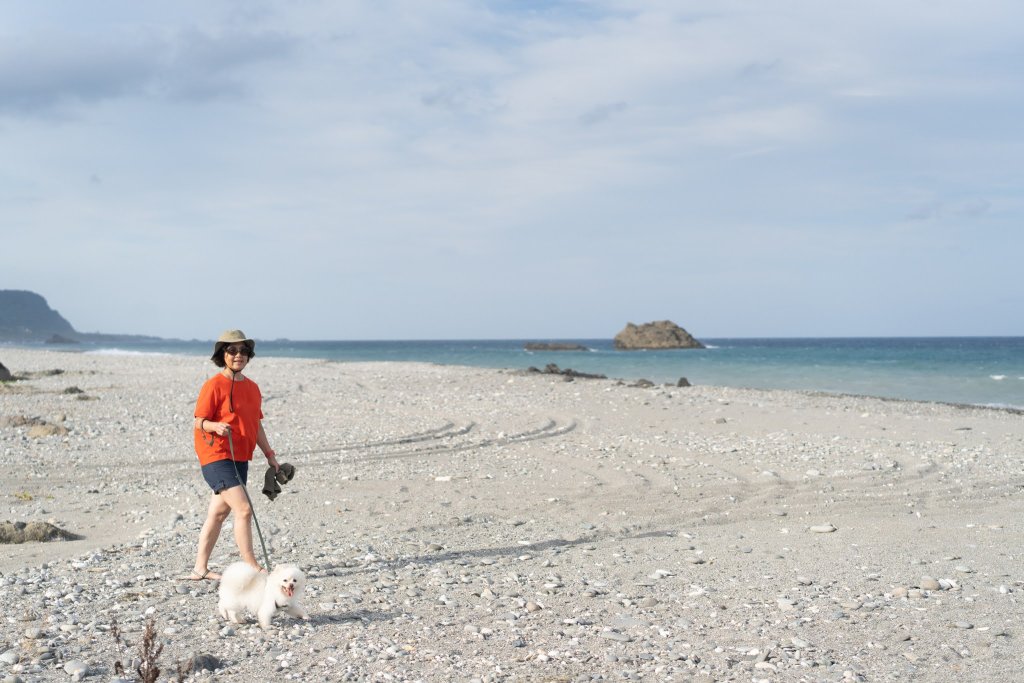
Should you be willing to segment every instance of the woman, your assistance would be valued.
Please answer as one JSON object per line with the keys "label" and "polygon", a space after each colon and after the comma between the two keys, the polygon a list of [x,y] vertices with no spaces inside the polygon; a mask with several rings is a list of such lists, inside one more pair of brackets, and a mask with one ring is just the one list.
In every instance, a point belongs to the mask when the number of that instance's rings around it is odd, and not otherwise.
{"label": "woman", "polygon": [[216,341],[211,361],[222,370],[205,382],[201,390],[195,407],[194,442],[204,478],[213,491],[205,522],[200,533],[196,560],[190,578],[194,580],[218,580],[220,575],[210,571],[208,563],[222,526],[229,513],[234,513],[234,537],[243,561],[262,571],[253,552],[251,523],[252,509],[243,486],[247,480],[248,467],[257,444],[275,471],[280,468],[262,427],[261,394],[257,384],[241,374],[254,354],[255,342],[239,330],[227,330]]}

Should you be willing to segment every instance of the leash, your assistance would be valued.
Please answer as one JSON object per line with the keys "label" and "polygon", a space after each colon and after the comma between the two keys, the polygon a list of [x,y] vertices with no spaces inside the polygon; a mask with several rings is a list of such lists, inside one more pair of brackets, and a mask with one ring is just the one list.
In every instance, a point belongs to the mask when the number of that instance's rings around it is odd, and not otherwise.
{"label": "leash", "polygon": [[246,485],[242,480],[236,463],[233,445],[232,433],[229,427],[228,432],[228,440],[232,464],[236,474],[236,478],[243,491],[246,498],[249,504],[255,526],[261,545],[265,561],[267,573],[272,569],[269,556],[251,498],[248,493]]}

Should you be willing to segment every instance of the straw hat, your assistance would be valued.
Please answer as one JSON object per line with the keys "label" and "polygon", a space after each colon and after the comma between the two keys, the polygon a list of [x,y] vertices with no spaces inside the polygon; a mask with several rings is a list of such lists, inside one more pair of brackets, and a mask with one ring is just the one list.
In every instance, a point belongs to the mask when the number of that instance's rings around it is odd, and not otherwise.
{"label": "straw hat", "polygon": [[254,339],[248,338],[240,329],[230,329],[221,333],[215,343],[213,355],[218,357],[222,352],[224,347],[230,344],[237,343],[244,343],[248,348],[252,357],[255,346]]}

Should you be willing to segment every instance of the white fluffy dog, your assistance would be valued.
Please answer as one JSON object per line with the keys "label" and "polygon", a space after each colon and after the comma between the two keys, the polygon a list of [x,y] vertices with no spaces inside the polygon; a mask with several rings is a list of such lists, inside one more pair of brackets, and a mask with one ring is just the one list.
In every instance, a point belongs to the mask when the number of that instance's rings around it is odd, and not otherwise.
{"label": "white fluffy dog", "polygon": [[218,611],[222,617],[234,623],[241,623],[238,613],[245,610],[255,614],[261,627],[268,628],[275,611],[282,610],[293,616],[308,620],[309,616],[301,603],[306,578],[299,568],[290,564],[279,565],[268,575],[242,562],[236,562],[227,567],[220,580]]}

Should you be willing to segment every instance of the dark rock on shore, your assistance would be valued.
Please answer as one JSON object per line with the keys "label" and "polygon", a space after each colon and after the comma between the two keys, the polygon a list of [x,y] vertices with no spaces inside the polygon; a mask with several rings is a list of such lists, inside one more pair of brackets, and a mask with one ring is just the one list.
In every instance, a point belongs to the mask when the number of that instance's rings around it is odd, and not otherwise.
{"label": "dark rock on shore", "polygon": [[12,381],[15,379],[8,369],[0,362],[0,381],[7,382]]}
{"label": "dark rock on shore", "polygon": [[42,542],[58,540],[76,540],[82,537],[73,533],[66,531],[47,522],[15,522],[5,521],[0,523],[0,544],[18,544],[28,542]]}
{"label": "dark rock on shore", "polygon": [[589,350],[586,346],[574,343],[563,343],[553,342],[549,343],[537,342],[529,342],[524,345],[524,349],[530,351],[585,351]]}
{"label": "dark rock on shore", "polygon": [[621,350],[652,349],[699,348],[706,348],[703,344],[690,335],[686,330],[671,321],[663,320],[637,325],[628,322],[626,327],[614,337],[614,347]]}
{"label": "dark rock on shore", "polygon": [[607,379],[607,376],[600,374],[595,374],[579,372],[569,368],[561,369],[555,364],[551,363],[546,365],[544,369],[542,370],[532,366],[527,369],[527,373],[538,374],[547,374],[560,375],[564,376],[568,379],[576,378],[597,379]]}

